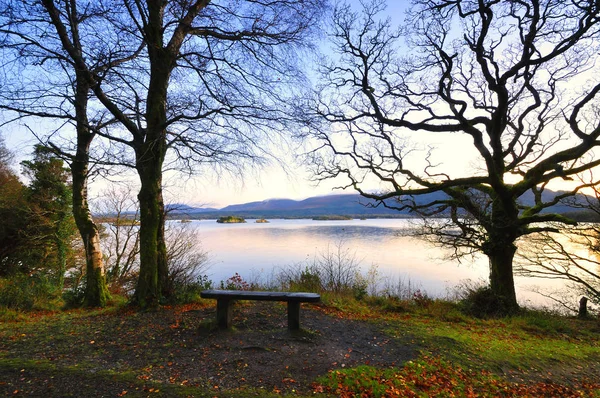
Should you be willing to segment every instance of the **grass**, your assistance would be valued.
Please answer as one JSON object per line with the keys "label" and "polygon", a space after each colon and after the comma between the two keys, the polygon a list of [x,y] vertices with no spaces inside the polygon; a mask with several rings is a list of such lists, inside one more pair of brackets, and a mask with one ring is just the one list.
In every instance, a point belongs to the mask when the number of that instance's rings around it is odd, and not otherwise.
{"label": "grass", "polygon": [[[319,309],[332,317],[377,324],[392,338],[400,339],[416,346],[421,354],[417,359],[395,368],[377,368],[366,363],[350,369],[337,367],[318,378],[313,386],[302,386],[305,395],[346,396],[532,396],[600,396],[600,386],[595,379],[600,372],[600,321],[562,317],[546,312],[527,311],[510,318],[483,320],[464,316],[457,304],[436,300],[405,300],[377,298],[358,300],[344,294],[324,294],[324,305]],[[36,384],[52,379],[49,391],[90,386],[120,387],[126,396],[278,396],[284,393],[276,388],[269,390],[247,386],[243,388],[211,386],[209,382],[191,385],[178,378],[170,363],[182,360],[180,356],[190,363],[195,359],[200,360],[196,366],[202,366],[200,354],[194,350],[198,324],[189,324],[177,314],[213,306],[213,302],[202,302],[191,305],[167,308],[155,313],[139,313],[121,304],[105,309],[52,312],[18,312],[10,310],[0,311],[0,371],[0,386],[7,386],[10,378],[24,378]],[[134,357],[127,363],[113,362],[112,358],[129,349],[135,350],[140,360]],[[174,332],[184,334],[176,341],[168,339]],[[199,326],[210,329],[213,321],[208,320]],[[231,332],[242,337],[244,330]],[[295,389],[284,392],[296,396]],[[58,358],[45,353],[60,353]]]}
{"label": "grass", "polygon": [[[507,384],[503,388],[517,395],[546,394],[542,391],[550,391],[561,396],[576,395],[580,393],[575,387],[571,390],[560,390],[579,385],[584,396],[600,396],[600,383],[591,386],[584,383],[596,382],[596,375],[600,373],[600,322],[596,320],[583,320],[561,316],[541,311],[524,311],[519,315],[507,318],[483,320],[469,317],[462,314],[457,304],[438,300],[420,303],[390,299],[374,298],[363,302],[335,297],[330,299],[330,310],[341,316],[368,320],[382,324],[388,334],[397,338],[413,336],[412,342],[421,346],[421,365],[434,366],[429,362],[431,358],[438,367],[436,373],[443,373],[444,367],[467,369],[472,383],[479,384],[483,389],[477,395],[495,396],[499,393],[489,387],[501,383],[521,383],[516,386]],[[407,369],[378,370],[376,375],[360,370],[343,370],[320,381],[326,390],[338,394],[361,391],[370,396],[378,396],[377,389],[371,385],[378,382],[385,387],[393,374],[401,376]],[[348,383],[362,386],[367,381],[370,387],[363,386],[357,390],[332,389],[332,385]],[[423,388],[413,385],[401,396],[411,396],[407,391],[415,391]],[[455,382],[465,375],[454,374]],[[468,392],[460,390],[459,396]],[[391,390],[387,389],[388,397]]]}

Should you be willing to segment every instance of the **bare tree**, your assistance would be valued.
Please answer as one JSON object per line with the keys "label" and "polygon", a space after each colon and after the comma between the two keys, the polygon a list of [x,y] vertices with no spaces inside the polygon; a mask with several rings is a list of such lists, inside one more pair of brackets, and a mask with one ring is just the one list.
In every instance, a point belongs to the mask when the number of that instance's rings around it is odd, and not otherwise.
{"label": "bare tree", "polygon": [[[139,207],[132,190],[126,187],[111,186],[94,201],[94,212],[99,215],[103,239],[102,243],[107,271],[107,280],[112,289],[121,290],[128,294],[134,293],[135,283],[140,271],[140,244]],[[207,252],[203,250],[199,236],[196,230],[174,221],[165,226],[165,240],[169,273],[167,278],[168,284],[167,288],[172,291],[178,287],[189,286],[207,271],[209,264]]]}
{"label": "bare tree", "polygon": [[0,173],[7,172],[11,163],[13,159],[13,155],[11,151],[7,148],[3,137],[0,134]]}
{"label": "bare tree", "polygon": [[[550,298],[571,311],[577,312],[577,299],[582,295],[590,298],[593,303],[600,304],[600,228],[597,222],[582,222],[575,226],[565,225],[555,225],[557,232],[547,231],[530,235],[524,241],[521,250],[516,259],[516,273],[523,276],[547,279],[562,280],[568,282],[566,287],[557,291],[549,292],[538,289],[538,293]],[[586,219],[597,221],[600,216],[600,191],[595,187],[592,195],[581,196],[571,201],[570,205],[575,209],[587,211],[583,215]]]}
{"label": "bare tree", "polygon": [[[145,2],[124,1],[131,25],[145,47],[144,55],[104,78],[88,70],[88,79],[92,84],[95,95],[128,132],[129,138],[111,135],[110,139],[132,148],[135,154],[135,167],[140,178],[140,220],[141,264],[135,299],[141,307],[156,305],[161,295],[166,294],[168,270],[164,234],[164,205],[162,195],[162,171],[168,148],[173,147],[181,160],[241,165],[245,160],[254,161],[261,159],[264,141],[273,131],[284,130],[289,119],[286,100],[290,99],[290,85],[300,74],[293,61],[295,50],[305,45],[306,35],[314,25],[321,9],[321,0],[296,1],[282,0],[273,2],[253,1],[224,1],[212,3],[205,1],[166,2],[149,0]],[[53,2],[44,2],[59,32],[61,28]]]}
{"label": "bare tree", "polygon": [[55,30],[56,23],[49,17],[47,4],[36,0],[2,0],[0,4],[0,46],[3,56],[2,70],[4,78],[0,100],[0,107],[8,116],[9,122],[32,122],[37,125],[40,119],[45,120],[42,128],[51,132],[27,126],[35,135],[68,163],[71,170],[73,186],[73,214],[84,245],[87,264],[85,302],[86,306],[104,306],[108,298],[98,228],[93,219],[88,204],[88,182],[91,172],[90,163],[97,164],[91,151],[91,145],[99,130],[107,128],[115,121],[96,106],[89,107],[92,83],[85,72],[89,70],[98,75],[106,74],[109,69],[135,57],[139,50],[129,43],[129,34],[117,23],[118,5],[112,1],[62,1],[54,8],[55,16],[60,22],[61,30]]}
{"label": "bare tree", "polygon": [[[84,20],[82,12],[71,6],[77,3],[83,11],[82,2],[70,1],[71,7],[63,8],[63,2],[52,0],[40,0],[46,13],[42,20],[50,23],[62,47],[60,52],[66,54],[97,100],[122,127],[122,132],[95,129],[95,133],[132,149],[135,154],[133,164],[140,178],[140,217],[141,267],[134,300],[142,307],[157,305],[161,295],[166,294],[167,258],[165,245],[162,188],[162,174],[168,148],[173,148],[177,158],[188,165],[198,162],[238,167],[247,162],[261,163],[267,151],[269,139],[290,128],[292,111],[298,88],[306,86],[299,65],[298,53],[312,45],[310,34],[316,30],[325,0],[279,0],[273,1],[251,0],[227,0],[211,2],[207,0],[189,0],[176,2],[119,0],[111,1],[110,24],[114,27],[106,31],[102,21],[91,36],[97,38],[102,48],[123,49],[132,53],[143,48],[142,54],[108,70],[99,70],[90,65],[87,55],[79,50],[71,28],[72,21]],[[121,36],[132,40],[121,44]]]}
{"label": "bare tree", "polygon": [[[508,312],[518,308],[513,279],[513,260],[519,239],[530,234],[557,230],[547,223],[574,224],[573,220],[552,212],[552,206],[577,193],[585,184],[573,184],[567,192],[554,193],[547,188],[554,181],[569,181],[576,175],[599,164],[592,151],[599,145],[600,127],[597,108],[600,85],[594,74],[598,60],[598,27],[600,8],[597,2],[541,0],[512,1],[414,0],[403,29],[392,29],[390,20],[380,20],[378,16],[385,8],[383,1],[370,2],[359,14],[346,5],[335,10],[331,36],[337,57],[322,67],[323,84],[318,95],[317,113],[327,126],[313,129],[322,145],[313,158],[317,178],[346,178],[344,186],[353,188],[383,205],[400,210],[408,209],[425,216],[445,215],[450,221],[429,223],[425,231],[439,243],[453,248],[456,256],[482,251],[490,260],[490,287]],[[441,137],[450,140],[468,138],[459,154],[437,149],[428,144]],[[453,170],[452,165],[472,154],[476,165],[466,170]],[[370,191],[373,179],[380,184],[380,191]]]}
{"label": "bare tree", "polygon": [[102,245],[106,267],[107,283],[114,288],[121,288],[131,292],[135,286],[135,280],[139,271],[139,207],[132,190],[126,187],[111,186],[100,195],[93,205],[94,211],[98,216],[98,220],[101,224]]}

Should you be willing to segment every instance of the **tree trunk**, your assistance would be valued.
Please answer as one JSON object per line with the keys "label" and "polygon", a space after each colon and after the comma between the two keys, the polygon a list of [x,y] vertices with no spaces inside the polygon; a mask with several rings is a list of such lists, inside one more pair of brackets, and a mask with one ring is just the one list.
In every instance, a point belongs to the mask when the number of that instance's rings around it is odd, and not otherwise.
{"label": "tree trunk", "polygon": [[[488,256],[490,267],[490,287],[496,299],[499,313],[510,314],[518,310],[513,273],[513,261],[517,249],[515,242],[519,234],[518,224],[519,218],[519,211],[514,198],[506,192],[506,188],[503,184],[498,184],[492,197],[492,205],[491,222],[488,226],[488,240],[483,246],[483,252]],[[504,166],[501,161],[496,166],[500,171]]]}
{"label": "tree trunk", "polygon": [[164,138],[159,138],[151,141],[155,145],[142,145],[136,149],[137,170],[140,178],[141,186],[138,196],[140,208],[140,271],[135,293],[135,302],[142,308],[154,307],[158,306],[163,290],[161,286],[163,267],[166,267],[166,251],[162,249],[164,242],[164,222],[162,194],[162,163],[164,158],[165,148]]}
{"label": "tree trunk", "polygon": [[158,232],[157,247],[158,274],[161,293],[163,297],[168,298],[173,295],[172,287],[169,279],[168,272],[169,274],[167,259],[167,251],[165,239],[165,216],[166,216],[162,194],[161,192],[159,200],[159,206],[161,214],[161,219],[160,223],[161,227]]}
{"label": "tree trunk", "polygon": [[87,201],[87,166],[75,161],[71,167],[73,180],[73,212],[75,221],[84,245],[86,261],[86,284],[84,306],[91,307],[104,307],[110,297],[106,283],[104,262],[102,252],[100,246],[100,241],[98,229],[92,218]]}
{"label": "tree trunk", "polygon": [[490,265],[490,286],[492,291],[499,300],[502,305],[506,306],[506,311],[513,312],[519,308],[517,303],[516,296],[513,273],[513,260],[517,249],[513,242],[503,241],[494,241],[492,245],[484,250],[489,259]]}
{"label": "tree trunk", "polygon": [[86,79],[78,73],[77,80],[75,103],[77,126],[77,147],[75,157],[71,163],[71,167],[73,190],[72,198],[74,219],[84,244],[86,263],[86,286],[84,302],[84,306],[91,307],[104,307],[110,297],[106,283],[104,262],[100,244],[99,232],[89,209],[87,183],[88,185],[89,157],[89,148],[95,135],[89,131],[87,112],[87,106],[89,87]]}

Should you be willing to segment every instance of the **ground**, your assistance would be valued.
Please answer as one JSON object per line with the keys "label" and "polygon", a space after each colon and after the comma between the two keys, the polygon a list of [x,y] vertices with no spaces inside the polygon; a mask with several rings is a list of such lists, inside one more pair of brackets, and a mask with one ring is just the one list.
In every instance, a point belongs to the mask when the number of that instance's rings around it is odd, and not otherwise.
{"label": "ground", "polygon": [[165,307],[147,312],[117,306],[102,310],[74,310],[42,314],[34,312],[21,315],[18,321],[0,323],[0,395],[12,396],[77,397],[155,396],[174,397],[228,397],[296,395],[305,396],[484,396],[600,397],[600,337],[600,322],[526,312],[514,318],[494,320],[480,320],[464,316],[453,303],[421,299],[408,302],[372,299],[370,303],[332,297],[323,305],[302,304],[301,331],[288,332],[285,304],[269,302],[237,302],[234,308],[233,328],[225,331],[215,328],[215,303],[212,299],[185,306]]}
{"label": "ground", "polygon": [[[210,391],[232,390],[310,393],[314,379],[333,369],[365,364],[386,367],[399,366],[417,356],[416,346],[401,338],[391,338],[382,332],[382,325],[361,321],[354,321],[328,315],[321,310],[304,304],[301,313],[301,332],[288,332],[285,304],[256,302],[236,305],[232,330],[222,331],[214,327],[215,310],[213,306],[185,311],[172,311],[168,308],[148,313],[99,314],[91,317],[74,317],[65,323],[49,325],[42,323],[34,333],[17,333],[0,343],[2,357],[31,360],[31,366],[20,365],[12,368],[5,364],[0,370],[1,386],[6,395],[63,396],[116,396],[125,392],[129,395],[158,389],[160,394],[170,395],[158,383],[165,385],[201,386]],[[130,383],[113,374],[132,372]],[[139,381],[151,381],[156,383],[141,385]]]}

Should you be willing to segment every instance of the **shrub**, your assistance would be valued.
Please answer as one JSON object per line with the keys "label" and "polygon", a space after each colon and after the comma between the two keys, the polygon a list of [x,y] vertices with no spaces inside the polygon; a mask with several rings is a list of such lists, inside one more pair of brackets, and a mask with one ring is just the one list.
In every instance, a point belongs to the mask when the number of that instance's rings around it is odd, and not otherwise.
{"label": "shrub", "polygon": [[63,293],[62,297],[65,303],[65,308],[78,308],[82,306],[84,302],[85,296],[85,284],[81,283],[81,284],[75,286],[67,290]]}
{"label": "shrub", "polygon": [[399,300],[412,300],[415,294],[420,291],[420,285],[416,283],[407,277],[398,276],[398,277],[395,281],[392,277],[384,278],[383,285],[380,294],[386,297],[391,298],[395,298]]}
{"label": "shrub", "polygon": [[321,280],[319,274],[313,270],[307,267],[301,272],[298,280],[291,280],[289,284],[292,291],[310,291],[317,292],[321,291]]}
{"label": "shrub", "polygon": [[461,302],[462,309],[465,314],[479,318],[492,318],[501,317],[513,314],[514,309],[511,305],[509,300],[501,296],[496,295],[489,286],[484,286],[468,291],[465,298]]}
{"label": "shrub", "polygon": [[428,308],[433,302],[433,300],[425,293],[419,289],[413,293],[412,301],[419,307],[424,308]]}
{"label": "shrub", "polygon": [[253,289],[253,286],[247,282],[236,272],[233,276],[229,278],[225,281],[220,281],[220,289],[229,290],[239,290],[248,291]]}
{"label": "shrub", "polygon": [[362,274],[357,274],[355,281],[352,287],[352,290],[354,298],[359,301],[365,298],[368,294],[368,289],[369,285],[368,280],[361,275]]}
{"label": "shrub", "polygon": [[9,278],[4,278],[0,279],[0,306],[8,309],[19,310],[46,309],[55,307],[54,301],[59,297],[58,290],[49,281],[44,275],[15,274]]}
{"label": "shrub", "polygon": [[178,304],[184,304],[194,302],[200,300],[200,294],[203,290],[212,289],[213,285],[212,281],[209,279],[207,275],[202,275],[197,277],[195,281],[191,282],[187,282],[180,285],[174,284],[174,292],[171,297],[171,301]]}

